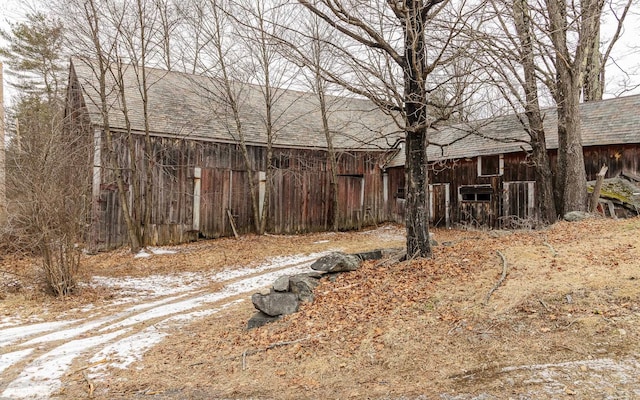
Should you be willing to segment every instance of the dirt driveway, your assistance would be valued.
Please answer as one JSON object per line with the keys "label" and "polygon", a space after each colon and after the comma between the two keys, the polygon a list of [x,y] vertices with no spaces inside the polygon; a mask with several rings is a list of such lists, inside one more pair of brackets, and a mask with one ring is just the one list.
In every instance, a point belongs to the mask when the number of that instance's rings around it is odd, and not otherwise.
{"label": "dirt driveway", "polygon": [[[461,230],[435,230],[439,245],[432,260],[416,260],[395,265],[365,263],[358,271],[340,276],[334,283],[324,280],[316,290],[316,301],[276,323],[250,331],[243,329],[253,311],[249,294],[271,283],[277,276],[303,270],[316,258],[332,250],[351,252],[403,245],[402,227],[386,226],[359,232],[218,240],[156,250],[157,254],[135,257],[123,251],[86,257],[81,294],[60,302],[42,295],[26,280],[16,293],[7,293],[0,305],[0,398],[186,399],[247,398],[276,399],[562,399],[640,399],[640,219],[621,221],[594,220],[576,224],[560,223],[542,231],[496,232]],[[24,277],[32,267],[27,260],[5,262],[4,268],[19,268]]]}
{"label": "dirt driveway", "polygon": [[[87,382],[103,379],[110,369],[126,369],[131,364],[142,359],[144,353],[162,341],[173,332],[178,332],[189,324],[248,300],[250,294],[270,284],[279,276],[308,271],[311,263],[331,250],[367,249],[375,245],[400,245],[403,237],[396,227],[386,227],[361,236],[360,244],[346,240],[350,235],[332,233],[299,237],[273,237],[263,240],[253,237],[244,238],[240,242],[227,240],[211,242],[209,248],[204,243],[152,250],[134,256],[121,251],[111,255],[87,256],[83,262],[103,273],[128,263],[124,269],[109,276],[97,275],[89,277],[85,270],[85,296],[75,300],[86,303],[80,307],[66,310],[58,303],[55,310],[38,310],[37,304],[31,304],[27,321],[19,316],[20,310],[5,309],[5,319],[0,325],[0,398],[44,399],[64,394],[63,380],[80,372]],[[203,267],[171,265],[178,255],[190,256],[192,262],[201,262]],[[283,241],[294,247],[298,241],[301,253],[284,256],[268,256],[279,248],[285,252],[292,250]],[[251,246],[254,241],[274,241],[276,246]],[[97,302],[91,302],[91,293],[102,292]]]}

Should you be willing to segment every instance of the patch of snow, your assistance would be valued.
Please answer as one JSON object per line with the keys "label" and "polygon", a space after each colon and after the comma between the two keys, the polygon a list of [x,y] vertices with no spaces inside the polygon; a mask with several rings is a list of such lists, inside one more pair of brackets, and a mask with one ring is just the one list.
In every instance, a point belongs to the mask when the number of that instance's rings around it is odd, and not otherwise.
{"label": "patch of snow", "polygon": [[[288,265],[295,265],[309,262],[328,254],[334,250],[316,253],[312,253],[308,255],[280,256],[267,259],[267,261],[253,268],[243,268],[227,269],[214,275],[212,279],[219,282],[233,279],[273,269],[281,268]],[[309,264],[305,264],[306,267]]]}
{"label": "patch of snow", "polygon": [[[148,247],[150,248],[140,250],[137,254],[134,255],[134,258],[148,258],[152,256],[152,255],[171,254],[175,254],[178,252],[177,251],[169,249],[162,248]],[[147,250],[151,251],[150,252],[150,253],[146,251]]]}
{"label": "patch of snow", "polygon": [[405,235],[403,231],[398,228],[393,226],[387,225],[388,226],[383,226],[373,230],[364,231],[358,233],[364,235],[369,235],[374,236],[378,239],[382,241],[401,241],[405,240]]}
{"label": "patch of snow", "polygon": [[127,332],[129,330],[120,330],[115,332],[93,337],[71,341],[60,346],[39,357],[26,367],[16,379],[9,384],[2,394],[3,397],[18,399],[28,398],[33,399],[48,399],[56,391],[60,389],[61,385],[61,379],[68,369],[76,357],[91,348],[107,342]]}
{"label": "patch of snow", "polygon": [[[112,302],[107,306],[86,309],[94,311],[92,318],[99,318],[93,321],[86,318],[11,327],[0,330],[0,346],[28,339],[22,346],[38,345],[45,349],[44,343],[53,343],[52,350],[30,361],[17,378],[7,385],[0,397],[42,399],[48,398],[61,387],[61,377],[66,374],[74,359],[89,352],[94,347],[103,346],[90,360],[108,359],[108,365],[124,369],[133,362],[142,358],[143,354],[169,334],[169,328],[181,327],[192,320],[213,314],[242,300],[228,301],[233,297],[268,286],[279,276],[307,272],[311,263],[317,258],[329,252],[315,254],[273,258],[255,268],[240,268],[225,270],[215,274],[190,273],[119,279],[103,277],[95,277],[91,284],[116,287],[131,293],[131,301],[139,302],[113,315],[101,318],[97,315],[107,311],[117,303]],[[0,356],[0,368],[5,369],[28,357],[35,349],[28,348]],[[201,288],[212,282],[230,282],[220,290],[213,292],[200,292]],[[153,326],[142,326],[138,332],[130,336],[124,334],[134,329],[136,325],[154,320]],[[209,304],[227,300],[221,307],[213,309],[204,308]],[[83,335],[88,337],[69,341],[57,347],[56,341],[65,341]],[[147,301],[148,296],[166,296],[154,301]],[[94,366],[96,374],[100,370]],[[39,334],[43,336],[30,338]]]}
{"label": "patch of snow", "polygon": [[178,252],[175,250],[165,248],[161,248],[151,247],[149,249],[152,253],[156,255],[167,254],[175,254]]}
{"label": "patch of snow", "polygon": [[146,312],[134,315],[108,327],[102,328],[101,331],[108,329],[131,326],[146,321],[183,312],[211,303],[235,296],[239,294],[259,289],[270,284],[277,278],[282,275],[290,275],[298,273],[308,272],[309,262],[281,270],[274,271],[228,284],[220,291],[190,298],[180,302],[174,302],[166,305],[153,308]]}
{"label": "patch of snow", "polygon": [[79,309],[80,312],[86,313],[95,309],[95,304],[91,303]]}
{"label": "patch of snow", "polygon": [[272,258],[254,268],[230,268],[214,274],[192,272],[164,275],[152,275],[138,278],[130,277],[119,278],[94,276],[90,284],[92,286],[101,286],[117,289],[125,299],[118,299],[119,303],[131,302],[135,299],[139,300],[146,297],[158,297],[193,291],[208,285],[213,282],[223,282],[287,266],[310,262],[330,252],[313,253],[308,255],[285,256]]}
{"label": "patch of snow", "polygon": [[98,365],[90,369],[92,378],[102,377],[101,372],[107,368],[107,366],[124,369],[134,362],[142,359],[143,354],[150,349],[168,335],[164,330],[170,327],[175,323],[182,325],[195,319],[212,315],[243,301],[244,300],[237,300],[226,304],[219,308],[202,310],[184,314],[179,314],[166,319],[157,324],[149,327],[136,334],[120,340],[109,345],[95,355],[90,359],[90,363],[97,363],[105,359],[110,362]]}
{"label": "patch of snow", "polygon": [[91,377],[94,378],[101,376],[99,372],[106,369],[108,365],[116,368],[125,369],[134,362],[141,359],[143,354],[164,339],[169,333],[159,331],[157,327],[151,326],[139,332],[108,345],[90,359],[90,363],[98,363],[103,360],[107,360],[108,364],[101,364],[91,368]]}
{"label": "patch of snow", "polygon": [[26,349],[22,350],[13,352],[0,355],[0,373],[2,372],[12,365],[18,362],[33,352],[33,349]]}
{"label": "patch of snow", "polygon": [[11,317],[5,317],[1,319],[0,320],[0,329],[3,328],[18,325],[23,322],[19,317],[13,316],[9,316]]}
{"label": "patch of snow", "polygon": [[509,372],[521,370],[548,370],[554,368],[564,368],[580,366],[584,366],[590,369],[600,371],[611,371],[615,370],[622,371],[636,371],[640,372],[640,363],[634,359],[628,359],[623,363],[607,358],[602,359],[586,360],[582,360],[559,363],[547,364],[524,365],[520,366],[502,368],[501,372]]}
{"label": "patch of snow", "polygon": [[121,296],[150,297],[156,297],[168,295],[172,295],[178,293],[192,291],[206,285],[206,279],[203,274],[193,273],[180,273],[182,274],[158,275],[152,275],[138,278],[132,277],[108,277],[94,276],[91,282],[91,286],[104,286],[110,288],[117,288]]}
{"label": "patch of snow", "polygon": [[143,249],[144,250],[140,250],[136,255],[135,253],[134,258],[146,258],[151,257],[151,254],[147,252]]}
{"label": "patch of snow", "polygon": [[21,346],[30,346],[46,342],[50,342],[72,338],[101,326],[117,318],[117,316],[113,317],[105,318],[94,321],[69,329],[59,330],[43,336],[37,337],[21,344]]}
{"label": "patch of snow", "polygon": [[40,323],[31,325],[23,325],[1,330],[0,333],[0,347],[10,344],[18,340],[44,332],[52,331],[77,322],[80,320],[70,320],[68,321],[60,321]]}
{"label": "patch of snow", "polygon": [[320,240],[312,243],[315,244],[319,244],[328,243],[331,241],[329,240]]}

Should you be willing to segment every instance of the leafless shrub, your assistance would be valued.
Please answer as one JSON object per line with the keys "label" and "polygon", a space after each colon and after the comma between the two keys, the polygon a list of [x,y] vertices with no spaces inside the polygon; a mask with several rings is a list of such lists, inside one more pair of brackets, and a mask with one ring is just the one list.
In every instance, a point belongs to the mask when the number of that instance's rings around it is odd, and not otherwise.
{"label": "leafless shrub", "polygon": [[2,233],[3,238],[9,239],[7,251],[41,258],[42,275],[50,292],[58,297],[72,293],[76,287],[75,277],[80,266],[80,248],[77,244],[82,242],[86,218],[89,177],[87,164],[89,159],[88,147],[81,136],[64,130],[59,106],[35,97],[20,99],[14,117],[20,132],[7,148],[7,183],[8,219]]}
{"label": "leafless shrub", "polygon": [[535,229],[541,225],[539,218],[531,217],[523,218],[513,215],[499,217],[500,222],[500,226],[504,229],[521,230],[531,230]]}

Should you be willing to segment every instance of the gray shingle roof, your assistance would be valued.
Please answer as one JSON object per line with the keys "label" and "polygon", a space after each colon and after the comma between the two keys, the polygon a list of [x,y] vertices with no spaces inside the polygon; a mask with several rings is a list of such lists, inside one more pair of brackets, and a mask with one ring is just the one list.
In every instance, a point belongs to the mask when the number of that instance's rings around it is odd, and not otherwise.
{"label": "gray shingle roof", "polygon": [[[504,153],[520,152],[524,149],[530,150],[530,146],[522,141],[526,141],[528,137],[516,114],[503,117],[444,127],[431,131],[429,137],[432,144],[428,150],[428,158],[433,161]],[[580,104],[582,138],[584,146],[640,143],[640,95],[630,96]],[[543,115],[548,149],[558,149],[557,127],[557,109],[545,109]],[[403,166],[406,160],[402,150],[387,166]]]}
{"label": "gray shingle roof", "polygon": [[[207,77],[147,68],[147,79],[149,90],[149,112],[150,132],[155,135],[164,135],[227,142],[236,142],[233,116],[223,102],[219,101],[221,90],[218,82]],[[392,120],[380,112],[373,103],[362,99],[351,98],[329,97],[330,109],[329,119],[330,127],[334,132],[334,146],[338,149],[388,149],[401,135]],[[327,148],[317,99],[315,95],[298,91],[277,89],[274,95],[278,97],[273,112],[276,135],[274,145],[280,147]],[[237,84],[242,124],[247,144],[266,144],[265,109],[261,86]],[[72,64],[81,85],[92,123],[102,126],[96,75],[93,71],[94,65],[74,57]],[[132,130],[144,133],[143,104],[134,66],[126,65],[124,71],[125,94]],[[107,82],[110,126],[114,129],[125,129],[125,122],[122,103],[118,95],[115,81],[112,77]]]}

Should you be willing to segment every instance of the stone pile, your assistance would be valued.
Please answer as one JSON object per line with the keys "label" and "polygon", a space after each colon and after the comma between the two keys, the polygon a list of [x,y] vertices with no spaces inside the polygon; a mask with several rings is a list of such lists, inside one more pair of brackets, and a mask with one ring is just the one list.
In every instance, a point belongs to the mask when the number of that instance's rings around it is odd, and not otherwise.
{"label": "stone pile", "polygon": [[290,314],[297,312],[301,302],[312,302],[314,298],[314,290],[319,284],[321,278],[335,279],[337,274],[357,270],[363,261],[381,259],[386,252],[385,250],[376,250],[367,252],[352,254],[348,254],[340,252],[334,252],[322,257],[314,262],[311,266],[312,271],[290,276],[282,276],[275,280],[270,289],[265,293],[256,293],[252,295],[251,299],[257,311],[247,324],[247,329],[255,328],[278,319],[283,315]]}

